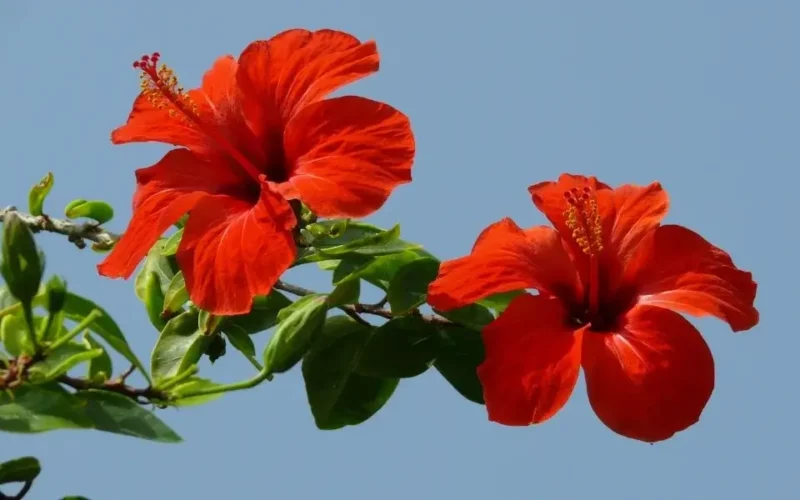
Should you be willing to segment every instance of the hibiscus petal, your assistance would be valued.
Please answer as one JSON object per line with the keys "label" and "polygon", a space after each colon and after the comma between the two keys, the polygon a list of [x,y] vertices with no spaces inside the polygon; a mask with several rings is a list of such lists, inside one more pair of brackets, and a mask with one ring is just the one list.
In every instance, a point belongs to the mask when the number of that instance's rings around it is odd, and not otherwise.
{"label": "hibiscus petal", "polygon": [[203,200],[191,211],[177,255],[178,262],[184,274],[187,289],[193,302],[202,309],[218,315],[233,315],[250,312],[254,296],[267,294],[275,283],[294,261],[296,250],[291,229],[296,222],[291,208],[288,203],[263,184],[259,201],[255,205],[224,195],[211,196]]}
{"label": "hibiscus petal", "polygon": [[348,96],[318,102],[305,107],[288,124],[283,138],[287,161],[290,168],[288,181],[278,185],[278,190],[289,199],[299,198],[317,214],[327,217],[358,217],[368,215],[382,206],[394,188],[411,180],[411,171],[415,150],[414,137],[407,117],[388,105],[364,98]]}
{"label": "hibiscus petal", "polygon": [[592,407],[602,422],[615,432],[627,437],[648,442],[664,440],[696,423],[711,396],[714,386],[714,362],[709,348],[697,330],[685,319],[677,313],[656,307],[638,306],[629,311],[619,332],[599,333],[586,332],[583,339],[582,363],[585,373],[589,399]]}
{"label": "hibiscus petal", "polygon": [[240,69],[238,80],[246,100],[246,112],[253,128],[260,137],[275,125],[275,117],[279,124],[285,124],[303,106],[323,98],[340,87],[376,72],[379,65],[379,56],[374,42],[361,43],[358,39],[344,32],[329,30],[310,31],[299,29],[293,29],[279,34],[268,40],[251,43],[242,53],[239,59]]}
{"label": "hibiscus petal", "polygon": [[582,191],[584,187],[588,187],[594,192],[602,190],[610,190],[609,186],[599,181],[593,176],[589,177],[564,173],[556,182],[550,181],[541,182],[530,186],[528,190],[536,206],[551,222],[560,233],[567,235],[572,232],[566,226],[564,213],[569,208],[564,194],[572,189]]}
{"label": "hibiscus petal", "polygon": [[669,208],[669,199],[667,193],[657,181],[648,186],[624,185],[610,191],[614,217],[608,229],[609,235],[609,241],[620,262],[625,263],[638,244],[650,231],[658,226],[666,215]]}
{"label": "hibiscus petal", "polygon": [[98,268],[100,274],[111,278],[122,277],[127,279],[162,234],[181,217],[195,206],[198,201],[209,194],[224,192],[231,192],[239,188],[238,177],[219,165],[202,160],[188,150],[181,149],[168,152],[161,161],[151,167],[136,171],[137,189],[134,195],[133,208],[133,216],[122,237]]}
{"label": "hibiscus petal", "polygon": [[530,288],[534,288],[544,293],[558,296],[567,302],[581,296],[575,270],[563,246],[560,236],[552,228],[541,226],[522,231],[509,217],[490,226],[482,232],[469,256],[447,261],[441,264],[438,277],[429,285],[428,300],[431,305],[444,311],[470,304],[494,294]]}
{"label": "hibiscus petal", "polygon": [[477,369],[483,388],[489,420],[507,425],[526,425],[543,422],[557,413],[569,398],[577,381],[580,365],[582,330],[576,331],[566,323],[567,312],[559,299],[523,294],[513,300],[499,318],[484,328],[483,333],[486,355],[485,360]]}
{"label": "hibiscus petal", "polygon": [[735,332],[752,328],[759,322],[759,314],[754,305],[757,288],[751,273],[738,269],[728,254],[713,245],[691,230],[678,225],[666,225],[659,227],[643,240],[626,270],[623,280],[638,291],[639,303],[654,305],[699,316],[712,315],[727,322]]}

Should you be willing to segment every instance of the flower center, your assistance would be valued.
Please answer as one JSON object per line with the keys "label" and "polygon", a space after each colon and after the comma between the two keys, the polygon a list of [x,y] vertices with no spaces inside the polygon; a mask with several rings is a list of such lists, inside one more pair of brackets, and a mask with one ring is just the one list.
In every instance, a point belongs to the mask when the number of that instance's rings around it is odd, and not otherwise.
{"label": "flower center", "polygon": [[179,83],[174,71],[165,64],[159,65],[160,54],[156,52],[150,55],[144,55],[137,61],[133,63],[133,67],[141,71],[140,78],[140,86],[143,94],[155,109],[167,109],[170,117],[179,118],[188,125],[196,127],[216,144],[218,148],[226,152],[245,172],[249,176],[258,182],[261,173],[257,167],[214,126],[201,118],[198,106]]}

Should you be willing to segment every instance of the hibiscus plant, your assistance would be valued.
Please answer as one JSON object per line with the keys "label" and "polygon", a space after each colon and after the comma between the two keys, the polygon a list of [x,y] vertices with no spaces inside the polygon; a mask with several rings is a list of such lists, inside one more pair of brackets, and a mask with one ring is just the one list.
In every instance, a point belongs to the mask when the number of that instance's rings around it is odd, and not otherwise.
{"label": "hibiscus plant", "polygon": [[[142,85],[127,121],[111,133],[112,143],[158,142],[176,146],[153,165],[137,170],[132,218],[121,236],[104,229],[114,210],[102,200],[75,200],[66,207],[64,218],[53,217],[42,208],[55,179],[49,174],[31,189],[27,211],[10,207],[0,211],[3,226],[0,310],[0,431],[35,434],[60,429],[89,429],[167,443],[182,439],[156,415],[165,408],[208,403],[229,392],[250,389],[300,365],[311,413],[318,428],[331,430],[362,423],[382,409],[401,381],[435,369],[468,401],[486,406],[489,421],[524,427],[551,419],[567,401],[583,369],[591,407],[604,424],[622,436],[648,442],[662,441],[698,422],[715,384],[713,358],[702,336],[680,313],[717,316],[739,332],[757,325],[756,284],[749,273],[736,268],[729,255],[683,226],[660,224],[670,205],[661,184],[612,188],[590,176],[564,174],[560,179],[531,185],[528,195],[554,226],[523,229],[507,218],[481,232],[470,255],[442,263],[419,245],[401,239],[399,225],[386,230],[357,220],[380,209],[395,188],[410,181],[416,145],[408,117],[387,104],[356,96],[328,97],[331,92],[379,70],[377,46],[339,31],[294,29],[249,45],[240,55],[217,58],[197,89],[185,90],[157,52],[135,61]],[[75,246],[106,254],[97,271],[104,277],[134,279],[135,292],[158,335],[148,363],[134,353],[116,321],[96,302],[73,292],[57,275],[45,280],[45,260],[33,237],[39,231],[63,234]],[[253,377],[235,383],[215,383],[213,371],[199,375],[198,362],[223,356],[230,348],[253,365]],[[21,482],[20,499],[40,472],[37,460],[28,456],[0,465],[0,483]],[[283,281],[284,272],[296,266],[315,266],[331,275],[330,291],[312,291]],[[385,297],[377,303],[363,303],[361,288],[374,287]],[[127,377],[138,371],[146,384],[133,387]],[[123,371],[112,363],[111,351],[127,362]]]}

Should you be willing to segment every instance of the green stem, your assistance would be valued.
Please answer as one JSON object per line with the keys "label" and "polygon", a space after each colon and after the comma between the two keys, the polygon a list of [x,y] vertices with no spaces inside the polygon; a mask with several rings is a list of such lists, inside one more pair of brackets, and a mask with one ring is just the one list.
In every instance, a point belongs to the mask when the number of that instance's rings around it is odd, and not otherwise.
{"label": "green stem", "polygon": [[103,315],[98,309],[93,309],[82,321],[66,334],[62,337],[58,339],[49,346],[48,350],[52,352],[71,341],[75,337],[80,334],[92,324],[97,319]]}
{"label": "green stem", "polygon": [[242,352],[242,353],[249,362],[260,372],[264,369],[258,361],[252,356],[246,353]]}
{"label": "green stem", "polygon": [[33,307],[29,304],[22,304],[23,312],[26,324],[27,325],[26,332],[28,340],[32,347],[34,352],[38,354],[40,352],[40,348],[38,342],[36,331],[33,319]]}
{"label": "green stem", "polygon": [[165,391],[172,388],[176,386],[198,373],[199,369],[197,365],[191,365],[191,366],[171,379],[162,385],[156,387],[158,390]]}
{"label": "green stem", "polygon": [[252,388],[264,382],[273,378],[271,371],[267,368],[263,368],[256,376],[248,380],[229,384],[218,385],[214,387],[200,388],[194,391],[189,391],[180,395],[177,399],[186,399],[195,397],[212,395],[217,394],[238,391]]}

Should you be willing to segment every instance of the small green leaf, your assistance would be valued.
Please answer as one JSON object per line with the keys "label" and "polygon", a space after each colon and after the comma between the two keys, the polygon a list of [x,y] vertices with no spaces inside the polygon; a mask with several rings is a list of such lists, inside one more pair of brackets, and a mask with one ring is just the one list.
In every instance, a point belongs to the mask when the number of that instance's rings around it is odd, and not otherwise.
{"label": "small green leaf", "polygon": [[19,482],[30,482],[34,481],[41,471],[41,467],[39,461],[33,457],[21,457],[0,464],[0,484],[5,484]]}
{"label": "small green leaf", "polygon": [[164,246],[166,240],[161,239],[153,246],[146,257],[144,265],[141,270],[137,275],[135,281],[135,288],[136,296],[144,302],[146,289],[145,278],[148,272],[153,271],[158,275],[162,291],[166,294],[167,289],[173,277],[178,271],[177,267],[173,262],[170,257],[163,256],[161,252]]}
{"label": "small green leaf", "polygon": [[30,304],[34,297],[38,294],[43,273],[44,261],[43,257],[37,249],[32,233],[14,212],[8,212],[4,218],[4,226],[2,246],[2,263],[0,263],[0,273],[5,281],[8,288],[13,295],[24,304]]}
{"label": "small green leaf", "polygon": [[87,333],[84,336],[83,341],[86,348],[94,350],[98,349],[102,349],[102,354],[90,360],[87,374],[89,379],[94,380],[107,380],[113,373],[113,366],[111,358],[105,350],[104,347]]}
{"label": "small green leaf", "polygon": [[6,352],[13,357],[18,357],[23,354],[32,355],[35,351],[26,332],[28,327],[24,319],[18,314],[4,316],[0,321],[0,339]]}
{"label": "small green leaf", "polygon": [[437,354],[438,345],[435,327],[415,316],[408,316],[393,319],[376,328],[365,345],[355,370],[358,374],[376,377],[393,378],[403,378],[414,377],[426,371],[434,361]]}
{"label": "small green leaf", "polygon": [[166,256],[170,256],[176,254],[183,235],[184,230],[181,228],[169,237],[164,244],[161,250],[161,255]]}
{"label": "small green leaf", "polygon": [[336,316],[328,319],[320,336],[303,360],[302,369],[308,399],[317,427],[321,429],[330,430],[341,428],[349,425],[357,425],[369,419],[383,407],[391,396],[400,380],[368,377],[353,373],[361,352],[371,333],[371,328],[360,324],[345,316]]}
{"label": "small green leaf", "polygon": [[305,263],[333,259],[341,259],[345,257],[354,255],[371,256],[386,255],[421,248],[420,245],[409,243],[399,239],[400,229],[399,224],[387,231],[368,224],[351,222],[341,236],[336,238],[324,237],[314,240],[313,247],[300,256],[297,260],[297,265]]}
{"label": "small green leaf", "polygon": [[447,381],[465,398],[479,404],[484,404],[482,387],[477,374],[477,367],[483,362],[485,355],[480,332],[459,326],[449,326],[439,327],[439,351],[434,366]]}
{"label": "small green leaf", "polygon": [[333,274],[333,284],[337,285],[348,279],[363,279],[377,287],[386,291],[391,281],[400,268],[413,261],[423,258],[418,249],[389,255],[375,257],[351,256],[341,260]]}
{"label": "small green leaf", "polygon": [[11,293],[6,286],[0,286],[0,311],[1,311],[14,305],[19,302]]}
{"label": "small green leaf", "polygon": [[458,324],[480,331],[487,325],[492,322],[495,318],[489,309],[479,304],[475,303],[459,308],[444,312],[434,309],[436,313]]}
{"label": "small green leaf", "polygon": [[289,370],[303,357],[322,328],[328,309],[325,295],[312,294],[298,299],[295,303],[281,311],[279,316],[280,322],[276,330],[265,348],[263,356],[266,367],[273,373],[281,373]]}
{"label": "small green leaf", "polygon": [[158,331],[162,330],[166,323],[162,317],[162,313],[165,303],[165,298],[164,293],[161,287],[160,280],[156,272],[152,271],[147,271],[144,275],[143,283],[144,287],[144,293],[143,302],[149,319],[151,323]]}
{"label": "small green leaf", "polygon": [[191,309],[171,319],[162,331],[155,345],[151,358],[151,371],[154,381],[158,384],[182,372],[199,361],[210,342],[210,338],[202,334],[198,329],[198,310]]}
{"label": "small green leaf", "polygon": [[331,293],[328,297],[328,303],[330,307],[335,307],[347,304],[353,304],[359,301],[360,293],[360,280],[349,280],[339,284]]}
{"label": "small green leaf", "polygon": [[54,351],[48,353],[46,357],[29,368],[28,373],[32,382],[39,383],[53,380],[66,373],[74,367],[80,364],[91,360],[100,356],[104,353],[103,349],[94,349],[88,350],[82,345],[75,343],[69,343],[61,346]]}
{"label": "small green leaf", "polygon": [[524,292],[522,289],[517,291],[506,292],[493,295],[479,301],[477,303],[493,310],[498,314],[502,313],[508,306],[513,299]]}
{"label": "small green leaf", "polygon": [[230,329],[225,331],[225,334],[233,347],[248,356],[253,357],[255,356],[255,346],[250,336],[242,330]]}
{"label": "small green leaf", "polygon": [[123,334],[116,323],[106,311],[92,301],[74,294],[67,292],[63,311],[68,319],[79,322],[97,308],[102,315],[88,326],[89,330],[101,337],[108,345],[123,356],[139,370],[149,383],[150,378],[143,365],[136,355],[132,351]]}
{"label": "small green leaf", "polygon": [[206,346],[204,353],[209,359],[212,364],[218,359],[226,354],[226,343],[225,339],[220,335],[216,335],[216,334],[209,337],[209,341]]}
{"label": "small green leaf", "polygon": [[178,435],[152,413],[131,399],[119,394],[107,391],[88,390],[76,393],[75,397],[83,407],[86,415],[92,422],[95,429],[107,432],[135,437],[148,440],[166,443],[177,443],[182,441]]}
{"label": "small green leaf", "polygon": [[84,217],[95,220],[97,224],[103,224],[111,220],[114,215],[114,210],[108,203],[98,200],[90,200],[76,199],[69,203],[65,208],[65,216],[71,219]]}
{"label": "small green leaf", "polygon": [[406,313],[411,310],[416,308],[425,303],[427,296],[428,285],[436,278],[439,268],[439,261],[435,259],[423,258],[411,262],[405,265],[398,270],[390,283],[387,296],[392,312],[397,315]]}
{"label": "small green leaf", "polygon": [[266,330],[277,324],[277,316],[280,311],[292,304],[292,301],[278,291],[273,291],[268,295],[255,297],[253,306],[250,312],[246,314],[227,317],[220,328],[227,333],[229,331],[237,331],[252,334]]}
{"label": "small green leaf", "polygon": [[188,291],[185,285],[185,280],[183,274],[179,270],[170,281],[164,297],[161,316],[170,317],[182,311],[184,305],[190,298]]}
{"label": "small green leaf", "polygon": [[170,395],[176,399],[170,404],[180,407],[200,405],[217,399],[224,394],[221,392],[213,394],[186,398],[182,398],[182,395],[202,389],[208,389],[221,386],[213,381],[197,377],[194,377],[184,382],[169,390]]}
{"label": "small green leaf", "polygon": [[93,425],[77,404],[73,396],[56,383],[37,385],[23,385],[17,388],[12,392],[0,392],[0,430],[19,433],[38,433],[60,429],[89,428]]}
{"label": "small green leaf", "polygon": [[48,172],[37,184],[33,186],[29,192],[29,211],[31,215],[38,216],[43,215],[43,209],[44,203],[54,184],[54,177],[52,172]]}

